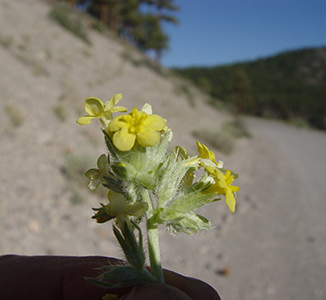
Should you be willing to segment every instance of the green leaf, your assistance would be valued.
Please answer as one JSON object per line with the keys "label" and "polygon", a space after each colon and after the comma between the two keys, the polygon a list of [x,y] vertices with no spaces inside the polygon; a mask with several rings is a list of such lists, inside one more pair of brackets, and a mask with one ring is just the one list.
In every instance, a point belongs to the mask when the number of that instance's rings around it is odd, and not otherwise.
{"label": "green leaf", "polygon": [[113,224],[113,230],[116,237],[119,243],[123,250],[127,260],[134,268],[138,269],[143,269],[145,262],[145,255],[143,250],[142,237],[141,231],[139,227],[134,223],[133,224],[139,232],[139,242],[137,242],[136,238],[132,230],[126,221],[124,224],[124,231],[122,235],[119,229]]}
{"label": "green leaf", "polygon": [[169,210],[184,213],[188,213],[193,211],[199,208],[204,205],[212,202],[217,200],[213,197],[216,197],[216,193],[208,193],[206,194],[201,191],[203,190],[199,190],[192,192],[175,199],[172,203],[168,206]]}
{"label": "green leaf", "polygon": [[167,227],[168,231],[174,233],[182,231],[188,234],[197,233],[202,230],[207,230],[211,229],[211,223],[205,218],[197,214],[190,214],[178,221],[167,224]]}
{"label": "green leaf", "polygon": [[133,286],[138,284],[151,283],[158,282],[158,280],[145,269],[138,270],[131,266],[118,265],[109,266],[101,268],[108,270],[102,274],[97,278],[86,278],[87,281],[93,284],[101,287],[107,289],[115,289],[124,287]]}

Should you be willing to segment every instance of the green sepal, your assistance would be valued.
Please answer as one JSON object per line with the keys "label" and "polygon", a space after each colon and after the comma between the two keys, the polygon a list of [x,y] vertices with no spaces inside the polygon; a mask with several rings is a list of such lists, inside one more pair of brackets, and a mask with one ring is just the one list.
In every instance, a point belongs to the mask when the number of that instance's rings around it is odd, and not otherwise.
{"label": "green sepal", "polygon": [[117,161],[121,160],[125,157],[129,155],[129,151],[121,151],[117,148],[114,145],[112,138],[108,132],[103,128],[101,128],[104,135],[105,141],[107,148],[113,159],[113,160]]}
{"label": "green sepal", "polygon": [[200,190],[203,192],[207,189],[213,184],[212,182],[208,180],[209,175],[206,171],[205,174],[197,181],[192,184],[185,187],[184,193],[187,194],[192,192],[196,190]]}
{"label": "green sepal", "polygon": [[[239,176],[239,174],[234,171],[230,170],[231,174],[232,176],[233,174],[234,179],[237,179]],[[222,168],[218,168],[222,173],[223,174],[225,175],[226,173],[229,169]]]}
{"label": "green sepal", "polygon": [[[150,160],[147,160],[147,168],[151,170],[155,170],[159,169],[162,165],[159,163],[161,162],[165,159],[167,150],[168,148],[169,140],[172,134],[170,130],[168,130],[165,134],[165,135],[160,142],[155,145],[151,147],[146,147],[146,158],[150,158]],[[160,165],[159,167],[157,166]]]}
{"label": "green sepal", "polygon": [[110,153],[114,158],[118,159],[120,152],[114,145],[111,137],[107,131],[103,128],[102,127],[102,131],[103,133],[105,138],[105,142],[108,149]]}
{"label": "green sepal", "polygon": [[112,176],[103,176],[103,179],[106,181],[102,183],[102,185],[109,189],[110,189],[118,193],[123,193],[124,188],[123,187],[123,181],[117,178],[112,177],[114,176],[112,172],[110,172],[110,175]]}
{"label": "green sepal", "polygon": [[151,283],[158,282],[158,279],[154,277],[151,273],[144,268],[140,270],[138,270],[131,266],[117,265],[110,266],[104,267],[100,270],[109,270],[102,274],[97,278],[86,278],[87,281],[93,284],[106,289],[115,289],[125,287],[133,286],[138,284]]}
{"label": "green sepal", "polygon": [[138,243],[132,229],[130,227],[125,221],[124,225],[124,229],[123,233],[113,224],[113,231],[119,243],[123,250],[127,260],[135,269],[140,270],[144,268],[145,262],[145,255],[143,250],[142,235],[141,230],[136,223],[131,220],[132,223],[139,232]]}
{"label": "green sepal", "polygon": [[147,188],[147,189],[151,189],[154,187],[155,181],[155,176],[154,172],[150,173],[145,170],[137,169],[131,164],[126,162],[121,162],[114,164],[111,166],[113,171],[121,178],[132,182],[136,182],[141,185]]}
{"label": "green sepal", "polygon": [[188,159],[188,155],[186,150],[183,147],[179,146],[175,146],[174,149],[174,156],[177,158],[175,159],[184,160]]}
{"label": "green sepal", "polygon": [[102,208],[91,208],[95,211],[96,211],[95,215],[92,216],[92,219],[96,219],[97,223],[104,223],[113,219],[117,216],[113,215],[111,215],[107,213],[105,209],[103,207],[105,206],[101,203]]}
{"label": "green sepal", "polygon": [[134,177],[137,172],[133,166],[128,166],[128,170],[127,171],[126,164],[127,163],[118,162],[113,164],[112,163],[111,167],[113,171],[118,177],[122,179],[126,179],[131,176]]}
{"label": "green sepal", "polygon": [[177,162],[173,156],[169,156],[169,158],[166,163],[166,165],[161,171],[157,179],[157,188],[155,191],[158,201],[158,206],[163,207],[172,199],[180,188],[180,184],[190,167],[184,166],[183,161]]}

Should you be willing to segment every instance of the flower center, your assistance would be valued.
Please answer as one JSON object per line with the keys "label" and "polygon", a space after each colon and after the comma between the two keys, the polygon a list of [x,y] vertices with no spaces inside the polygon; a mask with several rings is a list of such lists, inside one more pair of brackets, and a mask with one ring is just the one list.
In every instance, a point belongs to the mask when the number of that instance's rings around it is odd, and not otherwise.
{"label": "flower center", "polygon": [[138,108],[134,108],[131,114],[132,119],[129,124],[129,132],[135,134],[139,132],[141,128],[142,124],[145,120],[147,117],[147,115],[140,114],[137,109]]}

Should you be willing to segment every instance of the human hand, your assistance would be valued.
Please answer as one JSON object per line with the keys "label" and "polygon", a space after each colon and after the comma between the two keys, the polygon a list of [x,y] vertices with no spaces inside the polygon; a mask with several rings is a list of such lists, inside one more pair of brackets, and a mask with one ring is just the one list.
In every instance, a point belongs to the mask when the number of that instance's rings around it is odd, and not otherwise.
{"label": "human hand", "polygon": [[184,300],[188,299],[215,300],[221,300],[216,291],[209,285],[199,280],[186,277],[168,270],[164,270],[165,284],[146,284],[138,285],[132,288],[123,288],[112,290],[108,290],[100,288],[89,283],[83,278],[88,277],[95,277],[99,275],[99,270],[95,269],[107,265],[121,264],[121,261],[114,258],[110,258],[97,256],[83,257],[49,256],[27,256],[8,255],[4,256],[0,256],[0,291],[1,299],[6,300],[20,299],[39,300],[101,300],[104,295],[109,293],[121,295],[120,299],[126,300],[151,299],[161,300],[172,299]]}

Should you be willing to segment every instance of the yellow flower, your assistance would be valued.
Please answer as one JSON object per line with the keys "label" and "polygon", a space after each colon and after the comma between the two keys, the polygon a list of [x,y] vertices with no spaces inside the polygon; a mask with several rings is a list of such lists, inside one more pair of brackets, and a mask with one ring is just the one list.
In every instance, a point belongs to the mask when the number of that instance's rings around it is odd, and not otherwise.
{"label": "yellow flower", "polygon": [[81,125],[90,124],[92,119],[99,118],[103,125],[107,127],[109,123],[112,118],[112,113],[119,112],[126,112],[127,108],[120,106],[114,106],[122,99],[122,94],[116,94],[108,101],[105,104],[100,100],[98,98],[92,97],[86,99],[84,105],[85,111],[89,115],[81,117],[77,119],[77,123]]}
{"label": "yellow flower", "polygon": [[107,155],[103,154],[98,158],[97,163],[98,169],[93,168],[88,170],[85,174],[85,175],[89,180],[90,178],[90,182],[88,186],[91,191],[95,191],[103,179],[103,176],[108,176],[108,160]]}
{"label": "yellow flower", "polygon": [[204,159],[208,159],[212,161],[215,165],[216,164],[215,159],[215,154],[211,151],[204,145],[197,141],[198,153],[200,154],[199,157],[200,158]]}
{"label": "yellow flower", "polygon": [[103,207],[107,214],[110,215],[115,216],[117,224],[121,230],[123,230],[125,222],[129,222],[129,216],[140,217],[146,212],[148,208],[148,204],[144,202],[137,201],[133,204],[128,204],[125,198],[122,194],[117,193],[110,190],[108,194],[109,204]]}
{"label": "yellow flower", "polygon": [[215,154],[211,151],[204,145],[197,141],[198,152],[199,154],[198,158],[200,162],[201,166],[208,167],[215,167],[222,168],[223,166],[223,162],[221,161],[216,162],[215,158]]}
{"label": "yellow flower", "polygon": [[139,111],[135,108],[127,115],[123,115],[115,117],[109,124],[108,131],[114,132],[113,137],[113,143],[119,150],[124,151],[129,151],[134,145],[137,141],[141,146],[145,147],[149,147],[153,146],[159,142],[160,136],[159,131],[163,130],[166,125],[166,121],[161,117],[157,115],[153,114],[148,114],[143,111]]}
{"label": "yellow flower", "polygon": [[234,179],[234,176],[232,175],[230,170],[227,170],[225,175],[217,168],[210,167],[206,167],[206,170],[212,175],[215,182],[206,192],[208,193],[211,192],[217,192],[219,196],[220,195],[224,195],[225,197],[226,203],[228,207],[232,213],[235,211],[236,200],[236,196],[235,192],[239,191],[239,187],[237,186],[231,186],[232,183]]}
{"label": "yellow flower", "polygon": [[197,146],[199,155],[192,158],[188,161],[187,161],[185,165],[191,165],[201,167],[214,167],[212,168],[218,167],[222,167],[223,163],[220,161],[216,164],[215,158],[215,154],[211,151],[204,145],[197,141]]}

